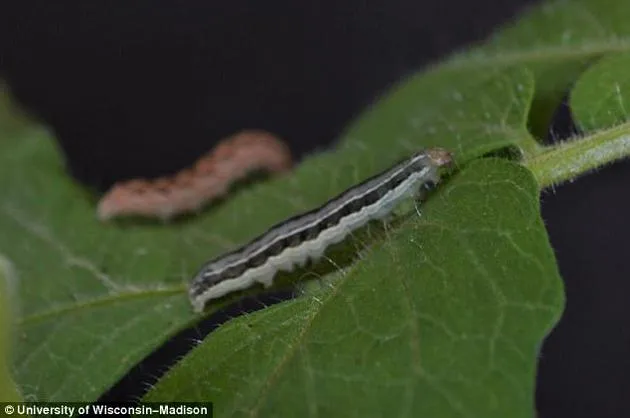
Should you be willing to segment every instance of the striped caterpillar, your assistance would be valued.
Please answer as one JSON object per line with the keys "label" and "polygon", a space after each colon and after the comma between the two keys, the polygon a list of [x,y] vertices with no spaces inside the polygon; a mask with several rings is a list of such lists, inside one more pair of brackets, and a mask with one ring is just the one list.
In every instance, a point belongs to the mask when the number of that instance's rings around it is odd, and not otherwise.
{"label": "striped caterpillar", "polygon": [[196,161],[192,168],[185,169],[174,175],[162,177],[152,180],[137,179],[115,184],[99,201],[97,211],[98,218],[103,221],[122,216],[137,216],[152,217],[166,220],[181,214],[196,211],[214,199],[226,193],[232,184],[253,172],[262,170],[272,173],[286,172],[292,166],[292,157],[289,149],[282,141],[268,132],[256,130],[245,130],[233,135],[222,141],[207,154]]}
{"label": "striped caterpillar", "polygon": [[423,196],[425,190],[434,187],[440,180],[439,168],[452,165],[453,158],[451,153],[441,148],[431,148],[417,153],[387,170],[352,187],[319,207],[288,219],[271,227],[268,231],[240,248],[207,262],[189,284],[189,297],[195,311],[202,312],[207,302],[212,299],[219,298],[234,291],[245,289],[257,283],[269,287],[278,271],[290,271],[296,266],[304,266],[307,260],[320,258],[328,246],[341,241],[349,234],[372,220],[386,217],[399,201],[410,195]]}

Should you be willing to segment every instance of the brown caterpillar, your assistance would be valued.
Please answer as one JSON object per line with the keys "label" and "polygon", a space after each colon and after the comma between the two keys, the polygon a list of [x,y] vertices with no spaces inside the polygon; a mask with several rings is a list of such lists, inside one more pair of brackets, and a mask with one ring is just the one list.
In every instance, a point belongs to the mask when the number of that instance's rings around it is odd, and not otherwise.
{"label": "brown caterpillar", "polygon": [[141,216],[159,218],[165,221],[179,214],[197,211],[212,200],[226,193],[232,184],[253,172],[262,170],[272,173],[281,173],[291,169],[292,157],[289,149],[279,138],[265,131],[245,130],[233,135],[222,141],[208,153],[199,159],[192,167],[181,171],[172,176],[165,176],[152,180],[136,179],[115,184],[99,201],[97,211],[98,218],[103,221],[122,216]]}

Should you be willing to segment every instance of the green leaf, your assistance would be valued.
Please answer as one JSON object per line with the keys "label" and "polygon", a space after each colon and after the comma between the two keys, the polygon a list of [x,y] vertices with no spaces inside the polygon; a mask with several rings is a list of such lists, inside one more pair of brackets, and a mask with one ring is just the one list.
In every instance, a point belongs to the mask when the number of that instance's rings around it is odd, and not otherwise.
{"label": "green leaf", "polygon": [[586,131],[591,131],[620,124],[626,122],[630,108],[630,78],[627,74],[627,70],[630,65],[630,54],[613,54],[604,58],[591,67],[580,77],[571,93],[571,107],[573,115],[580,128]]}
{"label": "green leaf", "polygon": [[13,313],[15,293],[13,287],[16,285],[14,276],[9,262],[0,255],[0,402],[19,402],[21,398],[9,372],[10,366],[8,362],[9,356],[12,317]]}
{"label": "green leaf", "polygon": [[480,47],[461,53],[446,65],[457,68],[466,69],[472,73],[494,70],[507,67],[527,67],[535,76],[536,90],[530,118],[530,126],[534,134],[539,137],[545,137],[548,132],[548,126],[554,111],[561,99],[588,64],[608,53],[629,50],[626,39],[630,33],[627,17],[630,12],[630,3],[619,0],[574,0],[570,1],[548,1],[523,13],[517,21],[508,24]]}
{"label": "green leaf", "polygon": [[533,417],[533,386],[539,342],[559,317],[562,304],[561,282],[539,213],[538,188],[530,173],[516,164],[488,158],[471,163],[423,207],[421,218],[415,212],[358,262],[320,292],[233,320],[206,339],[145,397],[147,401],[167,400],[214,401],[217,416],[434,416]]}
{"label": "green leaf", "polygon": [[398,148],[402,145],[407,145],[406,155],[420,144],[427,147],[438,146],[455,151],[458,161],[462,162],[495,150],[511,146],[526,149],[534,149],[539,146],[524,127],[533,92],[533,80],[530,72],[525,69],[515,69],[469,74],[460,69],[440,68],[410,78],[402,83],[372,109],[352,124],[343,139],[344,144],[358,148],[362,145],[379,155],[389,148]]}

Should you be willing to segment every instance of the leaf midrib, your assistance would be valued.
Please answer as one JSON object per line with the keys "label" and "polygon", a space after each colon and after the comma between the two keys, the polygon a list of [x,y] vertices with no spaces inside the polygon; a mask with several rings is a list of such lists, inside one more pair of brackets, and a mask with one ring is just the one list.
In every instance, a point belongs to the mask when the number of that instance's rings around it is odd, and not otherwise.
{"label": "leaf midrib", "polygon": [[507,65],[541,61],[560,61],[568,59],[589,58],[595,58],[606,53],[620,53],[630,51],[630,38],[615,38],[605,42],[595,42],[575,43],[550,47],[545,47],[510,51],[509,49],[505,50],[490,51],[483,49],[475,49],[454,54],[451,59],[437,65],[443,68],[492,67],[499,65]]}

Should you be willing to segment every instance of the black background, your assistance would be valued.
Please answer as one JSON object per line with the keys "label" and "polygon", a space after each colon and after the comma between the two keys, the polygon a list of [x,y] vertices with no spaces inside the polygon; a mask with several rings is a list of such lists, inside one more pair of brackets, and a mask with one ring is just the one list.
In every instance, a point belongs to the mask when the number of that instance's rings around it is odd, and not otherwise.
{"label": "black background", "polygon": [[[480,41],[518,14],[530,1],[519,0],[365,1],[354,0],[336,1],[240,0],[219,3],[208,0],[167,1],[130,0],[113,7],[112,2],[88,0],[58,1],[0,1],[0,73],[10,84],[17,99],[42,120],[52,126],[65,153],[69,170],[80,181],[101,191],[120,179],[169,173],[186,166],[228,134],[247,128],[263,128],[282,136],[298,156],[331,145],[345,124],[397,79],[464,46]],[[563,318],[541,349],[536,399],[540,417],[630,417],[629,338],[627,238],[630,203],[625,194],[629,171],[627,163],[619,163],[541,194],[543,214],[565,283],[568,303]],[[138,366],[105,395],[102,400],[138,399],[149,384],[200,338],[239,311],[256,309],[288,295],[277,295],[245,300],[184,332]],[[559,106],[548,141],[562,139],[574,131],[566,105]]]}

